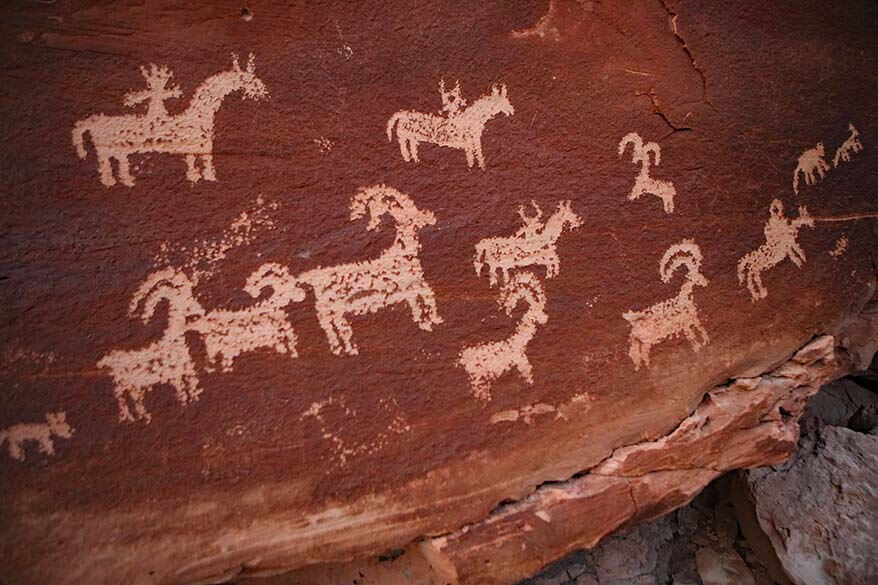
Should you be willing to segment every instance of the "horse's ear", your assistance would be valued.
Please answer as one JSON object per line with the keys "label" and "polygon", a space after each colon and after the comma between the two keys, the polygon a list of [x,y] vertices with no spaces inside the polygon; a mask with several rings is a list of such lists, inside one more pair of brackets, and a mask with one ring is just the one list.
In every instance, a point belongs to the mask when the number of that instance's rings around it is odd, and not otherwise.
{"label": "horse's ear", "polygon": [[493,84],[491,88],[491,91],[492,95],[499,95],[499,89],[496,84]]}
{"label": "horse's ear", "polygon": [[235,53],[231,53],[232,62],[232,66],[235,71],[240,71],[240,68],[237,54]]}
{"label": "horse's ear", "polygon": [[255,71],[255,55],[251,52],[248,57],[248,59],[246,67],[246,71],[249,73],[254,73]]}
{"label": "horse's ear", "polygon": [[507,88],[506,84],[502,84],[500,87],[500,94],[502,97],[506,97],[507,92]]}

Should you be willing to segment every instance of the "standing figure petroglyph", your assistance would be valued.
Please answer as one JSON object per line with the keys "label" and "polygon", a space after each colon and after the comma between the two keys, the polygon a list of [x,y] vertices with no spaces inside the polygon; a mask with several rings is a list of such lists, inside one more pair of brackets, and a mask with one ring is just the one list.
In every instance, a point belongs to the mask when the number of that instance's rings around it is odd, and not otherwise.
{"label": "standing figure petroglyph", "polygon": [[39,452],[49,455],[54,455],[54,443],[52,437],[70,439],[75,430],[66,422],[66,412],[56,412],[54,413],[45,413],[46,423],[22,423],[16,424],[0,431],[0,446],[6,441],[10,456],[15,459],[21,461],[25,460],[24,443],[29,442],[37,442]]}
{"label": "standing figure petroglyph", "polygon": [[457,363],[465,369],[468,375],[472,390],[477,398],[486,401],[491,399],[490,389],[493,381],[512,369],[517,369],[521,377],[529,384],[533,384],[532,367],[526,354],[527,346],[535,334],[538,325],[547,324],[548,316],[545,311],[546,299],[543,289],[538,279],[530,272],[516,273],[501,289],[498,303],[510,317],[521,300],[527,304],[527,309],[510,337],[501,341],[489,342],[465,348],[460,353]]}
{"label": "standing figure petroglyph", "polygon": [[475,161],[482,170],[486,169],[481,140],[486,122],[501,112],[508,116],[514,115],[514,109],[507,97],[506,85],[493,86],[490,94],[481,96],[472,104],[462,109],[467,103],[461,98],[459,84],[450,92],[445,92],[443,81],[440,86],[443,103],[442,110],[447,116],[404,110],[397,112],[390,117],[386,129],[388,140],[392,142],[394,127],[396,132],[402,156],[405,161],[419,162],[418,147],[420,142],[426,142],[441,146],[464,150],[468,166],[472,168]]}
{"label": "standing figure petroglyph", "polygon": [[286,314],[285,307],[293,302],[304,301],[306,291],[293,283],[287,268],[275,263],[266,263],[249,276],[244,289],[253,298],[259,298],[265,288],[271,288],[271,295],[249,307],[239,310],[214,310],[197,319],[187,330],[200,332],[210,364],[208,371],[215,369],[225,372],[231,371],[235,359],[241,354],[263,348],[270,348],[279,353],[297,357],[295,334]]}
{"label": "standing figure petroglyph", "polygon": [[797,243],[798,231],[803,226],[814,227],[814,219],[810,217],[807,208],[803,206],[799,207],[799,217],[791,220],[784,216],[783,202],[775,198],[770,205],[770,216],[764,227],[765,242],[758,248],[742,257],[736,266],[739,283],[743,286],[745,282],[754,302],[766,298],[768,293],[762,282],[761,273],[775,266],[788,257],[800,269],[806,260],[805,252]]}
{"label": "standing figure petroglyph", "polygon": [[522,205],[517,209],[524,225],[513,236],[485,238],[475,245],[474,269],[480,275],[484,264],[488,267],[491,287],[497,283],[497,272],[501,271],[504,283],[509,280],[509,270],[532,265],[542,265],[546,267],[546,278],[552,278],[560,272],[560,261],[556,248],[556,243],[565,227],[575,229],[582,225],[582,219],[573,212],[569,199],[559,202],[557,211],[545,221],[541,221],[542,211],[535,201],[531,202],[537,214],[533,216],[527,216]]}
{"label": "standing figure petroglyph", "polygon": [[[245,70],[240,68],[237,58],[233,53],[231,69],[216,74],[206,79],[195,91],[187,109],[178,115],[169,115],[164,106],[164,100],[182,95],[177,85],[167,90],[166,85],[172,75],[166,67],[140,68],[148,84],[148,90],[126,94],[124,104],[130,107],[148,100],[149,104],[146,114],[109,115],[97,114],[76,122],[72,133],[73,143],[80,158],[85,159],[87,154],[83,140],[84,134],[89,133],[95,149],[101,182],[108,187],[116,183],[112,162],[116,161],[119,180],[125,186],[133,186],[134,180],[130,172],[128,157],[133,154],[152,152],[184,155],[187,165],[187,179],[193,183],[202,180],[217,181],[212,158],[215,114],[226,95],[239,91],[243,92],[243,97],[258,100],[268,95],[265,85],[255,74],[254,56],[250,54]],[[196,163],[200,160],[201,169]]]}
{"label": "standing figure petroglyph", "polygon": [[677,269],[685,266],[687,270],[685,279],[676,297],[658,303],[642,311],[630,311],[623,314],[623,318],[631,324],[629,354],[637,370],[643,364],[649,367],[651,346],[683,334],[696,352],[709,342],[709,337],[700,320],[693,296],[695,286],[706,287],[710,282],[701,273],[703,257],[699,247],[691,239],[686,239],[670,247],[665,253],[660,263],[659,271],[662,282],[668,283]]}
{"label": "standing figure petroglyph", "polygon": [[419,257],[420,245],[417,233],[424,227],[435,224],[436,218],[432,212],[419,210],[408,196],[390,187],[379,185],[361,189],[352,199],[350,219],[355,221],[369,214],[368,230],[376,230],[386,214],[395,222],[396,235],[393,244],[375,259],[334,266],[317,268],[294,277],[295,284],[308,284],[315,292],[315,307],[319,321],[326,334],[333,354],[355,355],[359,351],[352,339],[352,330],[346,315],[364,315],[403,302],[409,305],[414,322],[423,330],[432,331],[433,326],[442,323],[437,311],[435,295],[425,279]]}
{"label": "standing figure petroglyph", "polygon": [[816,181],[815,173],[821,179],[825,176],[825,172],[831,169],[824,159],[825,151],[823,143],[819,142],[814,148],[805,151],[799,156],[797,166],[794,172],[793,183],[794,193],[798,194],[800,173],[804,176],[806,185],[814,185]]}
{"label": "standing figure petroglyph", "polygon": [[857,153],[863,151],[863,146],[859,139],[859,133],[852,123],[849,123],[849,127],[850,135],[841,146],[837,149],[833,159],[833,165],[836,169],[841,161],[850,162],[852,153]]}
{"label": "standing figure petroglyph", "polygon": [[650,175],[650,153],[652,156],[654,165],[659,167],[661,158],[660,147],[657,143],[653,142],[644,143],[640,135],[636,132],[632,132],[623,137],[618,146],[618,152],[619,158],[624,154],[629,144],[632,145],[632,162],[642,166],[628,197],[629,202],[635,200],[644,194],[651,194],[661,199],[665,213],[674,213],[674,197],[676,193],[675,188],[670,181],[653,179]]}
{"label": "standing figure petroglyph", "polygon": [[[177,399],[182,405],[197,399],[200,393],[199,382],[195,368],[184,334],[195,323],[204,317],[205,311],[194,297],[192,281],[176,268],[168,267],[150,275],[135,293],[129,305],[129,316],[135,316],[142,303],[140,318],[143,323],[148,323],[153,316],[158,305],[165,299],[168,303],[168,321],[160,339],[140,348],[128,350],[113,350],[98,361],[98,367],[108,369],[114,381],[114,394],[119,404],[119,421],[132,421],[143,419],[149,424],[151,417],[144,405],[145,394],[158,385],[171,385],[175,390]],[[134,415],[129,408],[129,399],[134,407]]]}

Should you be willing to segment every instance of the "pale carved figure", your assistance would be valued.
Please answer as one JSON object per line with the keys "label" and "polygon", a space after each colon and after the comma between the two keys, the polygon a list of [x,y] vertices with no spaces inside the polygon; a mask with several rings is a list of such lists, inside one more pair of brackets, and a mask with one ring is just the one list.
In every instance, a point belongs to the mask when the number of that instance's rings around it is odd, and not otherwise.
{"label": "pale carved figure", "polygon": [[395,127],[402,156],[405,161],[419,162],[418,149],[419,143],[423,142],[463,150],[470,169],[476,161],[479,167],[484,170],[485,164],[481,140],[486,122],[501,113],[510,116],[514,114],[514,109],[507,97],[506,85],[493,86],[490,95],[483,95],[466,108],[466,102],[460,96],[459,84],[450,92],[445,92],[444,82],[439,85],[442,96],[444,116],[434,114],[403,110],[392,115],[387,124],[386,130],[388,141],[392,141]]}
{"label": "pale carved figure", "polygon": [[[186,331],[205,316],[205,311],[195,298],[191,281],[176,268],[168,267],[150,275],[135,293],[129,305],[129,316],[135,316],[139,309],[142,323],[149,323],[161,301],[167,301],[168,311],[167,324],[160,339],[140,348],[125,350],[113,350],[98,361],[98,367],[108,369],[114,381],[114,394],[118,403],[120,421],[133,421],[142,419],[149,423],[151,418],[144,405],[144,399],[147,392],[159,385],[169,385],[175,389],[177,400],[182,404],[198,399],[200,392],[198,376],[185,337]],[[129,407],[129,401],[133,404],[134,414]]]}
{"label": "pale carved figure", "polygon": [[833,166],[837,168],[841,161],[850,162],[852,153],[857,153],[863,151],[863,146],[859,139],[859,133],[852,123],[849,123],[849,127],[850,135],[841,146],[837,149],[833,159]]}
{"label": "pale carved figure", "polygon": [[435,295],[425,279],[419,257],[420,245],[417,233],[424,227],[435,224],[436,218],[432,212],[419,210],[408,196],[390,187],[378,185],[361,189],[352,199],[350,217],[352,221],[369,215],[368,230],[377,230],[384,216],[389,216],[395,224],[396,235],[393,244],[375,259],[334,266],[317,268],[294,277],[294,284],[305,284],[314,289],[317,317],[326,334],[332,353],[354,355],[359,352],[352,338],[353,333],[346,315],[361,315],[375,312],[398,303],[409,304],[413,320],[422,330],[432,331],[433,326],[442,323],[437,311]]}
{"label": "pale carved figure", "polygon": [[632,147],[632,162],[641,165],[639,173],[628,197],[629,202],[635,200],[644,194],[651,194],[661,199],[665,213],[674,213],[674,198],[676,191],[672,183],[668,181],[655,179],[650,176],[650,155],[655,166],[659,166],[661,158],[660,147],[657,143],[653,142],[644,143],[639,134],[632,132],[623,137],[618,146],[618,154],[621,158],[630,143]]}
{"label": "pale carved figure", "polygon": [[83,138],[88,132],[95,149],[101,182],[108,187],[116,184],[113,168],[113,160],[118,166],[118,180],[125,186],[134,186],[128,157],[133,154],[152,152],[182,155],[187,162],[187,177],[192,183],[201,180],[217,181],[212,157],[215,115],[226,95],[241,91],[244,97],[258,100],[268,95],[265,85],[255,74],[255,62],[252,53],[245,68],[240,67],[236,56],[232,54],[232,67],[205,80],[195,91],[187,109],[178,115],[169,115],[164,106],[165,99],[182,96],[179,87],[165,88],[172,75],[165,67],[140,68],[148,84],[148,90],[126,94],[124,104],[130,107],[148,100],[149,104],[146,114],[109,115],[97,114],[76,123],[72,132],[73,143],[80,158],[85,159],[87,155]]}
{"label": "pale carved figure", "polygon": [[527,346],[535,334],[537,327],[547,323],[548,317],[545,311],[546,299],[543,289],[539,281],[531,272],[516,273],[501,289],[498,302],[509,317],[522,300],[526,303],[527,309],[510,337],[500,341],[484,343],[466,348],[461,351],[457,362],[467,373],[473,393],[479,399],[487,401],[491,399],[490,389],[493,381],[514,368],[528,384],[533,384],[532,367],[526,354]]}
{"label": "pale carved figure", "polygon": [[696,352],[709,342],[709,337],[700,320],[693,296],[695,286],[706,287],[710,282],[701,273],[703,257],[699,247],[692,240],[686,239],[672,246],[665,253],[660,263],[661,281],[668,284],[677,268],[685,267],[687,271],[679,292],[675,297],[656,304],[642,311],[630,311],[623,314],[623,318],[630,323],[631,329],[629,337],[629,355],[637,370],[642,365],[649,366],[651,346],[683,334]]}
{"label": "pale carved figure", "polygon": [[805,151],[799,156],[797,166],[794,172],[793,185],[794,192],[798,195],[800,174],[804,176],[806,185],[814,185],[816,181],[815,173],[821,179],[825,176],[825,172],[831,170],[824,158],[825,154],[824,144],[820,142],[813,148]]}
{"label": "pale carved figure", "polygon": [[502,275],[504,282],[509,280],[509,270],[532,265],[545,265],[547,278],[552,278],[560,272],[560,261],[556,248],[556,242],[565,228],[576,229],[582,225],[582,219],[573,212],[570,200],[559,202],[556,212],[546,220],[542,221],[542,211],[535,201],[530,202],[535,210],[535,216],[527,216],[523,205],[517,209],[523,225],[513,236],[486,238],[475,244],[474,268],[479,275],[484,265],[488,267],[491,287],[496,284],[498,270]]}
{"label": "pale carved figure", "polygon": [[0,446],[6,441],[10,456],[16,460],[23,461],[26,457],[24,447],[25,442],[36,442],[40,453],[48,455],[54,455],[54,437],[69,439],[75,431],[66,420],[66,412],[45,413],[46,423],[22,423],[16,424],[0,431]]}
{"label": "pale carved figure", "polygon": [[218,369],[225,372],[231,371],[235,359],[241,354],[263,348],[269,348],[279,353],[297,357],[295,333],[287,317],[285,307],[293,302],[304,301],[306,291],[293,283],[287,268],[275,263],[266,263],[249,276],[244,289],[253,298],[259,298],[265,288],[272,289],[268,297],[242,310],[214,310],[200,317],[186,329],[202,334],[210,365],[209,370]]}
{"label": "pale carved figure", "polygon": [[770,216],[764,227],[765,242],[758,248],[742,257],[736,266],[739,283],[743,286],[745,282],[754,302],[766,298],[768,293],[762,282],[761,273],[775,266],[788,257],[800,269],[806,260],[805,252],[797,243],[798,231],[803,226],[814,227],[814,219],[810,217],[806,206],[799,207],[799,217],[791,220],[785,217],[783,203],[778,199],[773,199],[770,208]]}

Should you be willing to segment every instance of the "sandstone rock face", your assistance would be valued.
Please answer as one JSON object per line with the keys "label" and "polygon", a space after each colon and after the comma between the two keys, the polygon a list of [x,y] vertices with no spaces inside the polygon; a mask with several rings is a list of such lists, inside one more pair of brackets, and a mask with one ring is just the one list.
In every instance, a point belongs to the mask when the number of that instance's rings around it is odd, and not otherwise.
{"label": "sandstone rock face", "polygon": [[189,584],[290,571],[300,584],[391,573],[399,566],[439,583],[512,583],[571,551],[685,505],[711,480],[731,469],[781,463],[795,451],[802,405],[824,382],[869,365],[877,345],[876,286],[876,52],[872,3],[639,1],[429,2],[263,4],[154,2],[143,6],[82,2],[5,4],[0,10],[3,201],[0,213],[0,475],[0,581],[19,584]]}

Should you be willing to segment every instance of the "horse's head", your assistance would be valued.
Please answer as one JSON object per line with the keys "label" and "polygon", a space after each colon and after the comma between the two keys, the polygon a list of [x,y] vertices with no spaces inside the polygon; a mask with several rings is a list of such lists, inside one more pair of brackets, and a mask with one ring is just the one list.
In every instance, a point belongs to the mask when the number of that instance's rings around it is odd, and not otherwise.
{"label": "horse's head", "polygon": [[239,64],[237,55],[232,53],[232,80],[234,84],[234,90],[241,90],[243,94],[242,98],[259,100],[268,96],[268,91],[264,83],[255,74],[255,56],[250,52],[245,69],[242,70]]}
{"label": "horse's head", "polygon": [[783,217],[784,213],[784,209],[782,201],[776,198],[770,203],[770,214],[775,217]]}
{"label": "horse's head", "polygon": [[815,149],[818,154],[822,157],[825,155],[825,150],[824,145],[821,141],[816,145]]}
{"label": "horse's head", "polygon": [[66,419],[66,413],[62,412],[57,412],[53,413],[46,413],[46,420],[52,432],[57,436],[63,438],[69,438],[72,436],[73,430],[67,422]]}
{"label": "horse's head", "polygon": [[572,209],[570,200],[561,200],[558,205],[558,209],[555,215],[561,223],[561,225],[569,225],[571,229],[576,229],[582,226],[582,220]]}
{"label": "horse's head", "polygon": [[502,113],[508,116],[514,115],[515,111],[507,96],[507,88],[505,84],[503,84],[498,87],[497,85],[492,86],[491,99],[494,109],[497,113]]}

